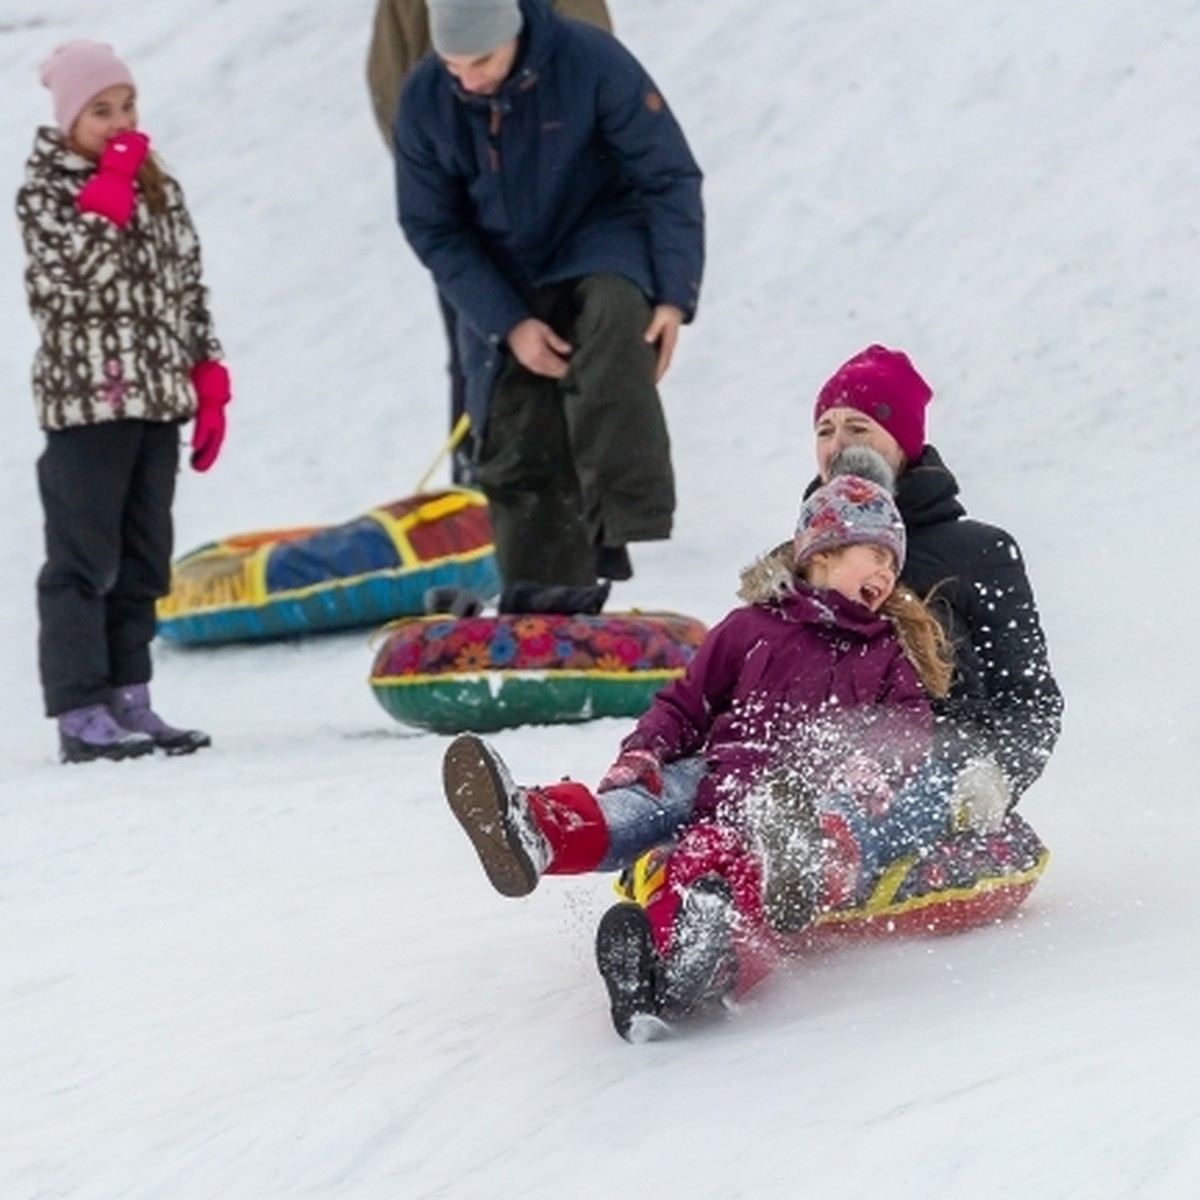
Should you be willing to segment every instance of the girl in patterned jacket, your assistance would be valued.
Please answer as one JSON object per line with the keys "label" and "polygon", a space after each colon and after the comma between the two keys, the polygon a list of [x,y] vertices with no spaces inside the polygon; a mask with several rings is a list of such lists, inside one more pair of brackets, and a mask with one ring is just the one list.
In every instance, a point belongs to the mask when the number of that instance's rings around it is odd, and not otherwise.
{"label": "girl in patterned jacket", "polygon": [[57,719],[61,760],[125,759],[161,749],[170,754],[189,753],[211,743],[206,733],[170,726],[152,709],[148,692],[156,600],[169,590],[173,532],[171,514],[179,456],[179,426],[194,419],[191,464],[198,472],[211,468],[222,446],[230,383],[208,311],[197,238],[179,186],[160,166],[138,124],[137,97],[132,73],[107,45],[82,39],[60,46],[42,66],[41,79],[52,95],[56,126],[39,128],[15,205],[27,254],[26,291],[40,340],[33,367],[33,396],[47,443],[36,467],[45,520],[46,559],[38,578],[39,666],[47,715]]}
{"label": "girl in patterned jacket", "polygon": [[950,678],[950,653],[936,620],[914,594],[895,585],[905,557],[906,534],[891,494],[891,470],[877,453],[865,447],[843,457],[839,474],[804,502],[789,566],[774,557],[746,574],[739,607],[709,632],[684,676],[658,693],[594,793],[573,780],[534,788],[516,786],[494,748],[473,735],[458,736],[445,753],[444,778],[447,801],[471,840],[493,885],[504,895],[527,895],[542,875],[624,868],[650,847],[670,842],[664,885],[648,905],[619,904],[605,915],[597,935],[597,955],[618,1033],[636,1038],[646,1022],[679,1017],[755,984],[818,912],[857,904],[890,861],[932,843],[950,829],[950,791],[941,765],[928,761],[932,724],[929,696],[945,694]]}

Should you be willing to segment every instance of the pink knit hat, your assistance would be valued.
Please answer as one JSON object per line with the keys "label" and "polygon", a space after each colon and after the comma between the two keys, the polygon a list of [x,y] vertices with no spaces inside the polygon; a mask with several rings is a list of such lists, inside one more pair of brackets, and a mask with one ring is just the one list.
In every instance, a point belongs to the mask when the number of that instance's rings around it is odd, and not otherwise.
{"label": "pink knit hat", "polygon": [[925,409],[934,394],[904,353],[875,344],[868,347],[844,363],[820,390],[814,408],[814,426],[827,409],[843,406],[853,408],[874,419],[894,437],[908,461],[917,459],[925,445]]}
{"label": "pink knit hat", "polygon": [[78,118],[91,99],[111,87],[120,84],[135,88],[133,77],[127,66],[118,58],[110,45],[88,40],[77,40],[61,44],[41,66],[40,81],[51,91],[56,122],[63,133],[69,133]]}

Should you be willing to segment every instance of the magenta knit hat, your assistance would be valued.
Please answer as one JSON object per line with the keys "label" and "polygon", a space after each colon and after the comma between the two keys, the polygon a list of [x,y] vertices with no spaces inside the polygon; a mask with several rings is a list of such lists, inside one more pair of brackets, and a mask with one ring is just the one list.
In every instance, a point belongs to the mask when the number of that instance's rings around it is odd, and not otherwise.
{"label": "magenta knit hat", "polygon": [[91,99],[108,88],[120,84],[135,88],[133,77],[129,69],[115,54],[111,46],[91,40],[78,40],[61,44],[40,67],[41,83],[51,91],[56,122],[63,133],[69,133],[81,113]]}
{"label": "magenta knit hat", "polygon": [[886,462],[873,450],[864,446],[850,446],[837,459],[839,473],[809,496],[802,506],[794,538],[795,564],[798,569],[816,554],[856,544],[878,545],[894,553],[898,573],[903,567],[906,556],[906,529],[892,494],[893,476]]}
{"label": "magenta knit hat", "polygon": [[868,347],[844,363],[820,390],[814,408],[813,420],[815,425],[823,413],[830,408],[844,406],[855,409],[874,419],[895,438],[906,458],[911,461],[919,456],[925,444],[925,408],[932,398],[932,390],[916,370],[905,354],[876,344]]}

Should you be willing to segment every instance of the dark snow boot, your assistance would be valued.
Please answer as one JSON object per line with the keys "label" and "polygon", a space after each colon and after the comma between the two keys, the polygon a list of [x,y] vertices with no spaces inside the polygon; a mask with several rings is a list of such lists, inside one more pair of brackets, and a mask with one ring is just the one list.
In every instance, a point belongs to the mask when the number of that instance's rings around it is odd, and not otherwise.
{"label": "dark snow boot", "polygon": [[763,874],[763,913],[768,924],[777,934],[799,933],[810,924],[816,913],[820,888],[822,838],[816,809],[804,781],[788,775],[779,775],[767,781],[748,798],[743,811],[752,841],[759,851]]}
{"label": "dark snow boot", "polygon": [[645,911],[639,904],[624,902],[609,908],[602,917],[596,935],[595,950],[597,966],[608,991],[613,1026],[621,1037],[632,1042],[642,1042],[663,1036],[670,1028],[662,1019],[662,965]]}
{"label": "dark snow boot", "polygon": [[118,723],[126,728],[150,736],[154,746],[173,756],[185,755],[211,745],[211,736],[199,730],[174,728],[158,716],[150,706],[148,684],[141,683],[115,689],[110,704],[111,712]]}
{"label": "dark snow boot", "polygon": [[668,1019],[690,1016],[723,1004],[733,993],[737,978],[737,961],[733,943],[734,909],[729,885],[717,875],[702,877],[685,888],[679,910],[672,925],[670,947],[664,963],[660,988],[661,1014]]}
{"label": "dark snow boot", "polygon": [[529,788],[516,785],[501,757],[487,742],[471,733],[457,736],[448,747],[443,760],[443,782],[447,802],[470,840],[492,885],[504,896],[517,897],[531,893],[544,873],[577,874],[596,869],[608,850],[608,828],[596,800],[584,785],[571,781]]}
{"label": "dark snow boot", "polygon": [[443,783],[446,800],[471,842],[491,883],[503,896],[516,897],[531,894],[550,859],[550,850],[532,817],[524,790],[517,787],[502,760],[485,741],[473,735],[458,735],[450,744],[443,758]]}
{"label": "dark snow boot", "polygon": [[499,612],[505,614],[526,614],[595,615],[600,613],[608,597],[612,585],[608,581],[593,585],[548,585],[518,581],[504,587],[499,599]]}
{"label": "dark snow boot", "polygon": [[154,749],[154,740],[145,733],[133,731],[118,724],[106,705],[93,704],[64,712],[57,717],[60,745],[60,760],[64,763],[78,763],[99,760],[120,760],[138,757],[151,753]]}
{"label": "dark snow boot", "polygon": [[479,616],[483,610],[484,602],[482,597],[468,589],[453,585],[432,586],[426,590],[423,597],[423,608],[426,615],[435,615],[448,614],[458,618]]}
{"label": "dark snow boot", "polygon": [[598,578],[614,581],[629,581],[633,576],[633,565],[626,545],[614,546],[596,545],[594,557],[594,570]]}

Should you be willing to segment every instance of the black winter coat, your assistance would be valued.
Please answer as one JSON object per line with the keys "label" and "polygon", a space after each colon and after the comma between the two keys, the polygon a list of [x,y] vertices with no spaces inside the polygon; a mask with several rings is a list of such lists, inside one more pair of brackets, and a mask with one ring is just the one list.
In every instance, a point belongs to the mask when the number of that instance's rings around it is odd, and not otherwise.
{"label": "black winter coat", "polygon": [[954,644],[956,668],[949,696],[934,703],[936,754],[956,767],[972,757],[992,755],[1003,768],[1018,798],[1040,775],[1060,735],[1064,700],[1052,672],[1035,599],[1018,545],[1007,531],[970,518],[958,497],[958,483],[934,447],[928,445],[897,479],[896,500],[906,525],[908,548],[901,580],[928,602]]}
{"label": "black winter coat", "polygon": [[955,478],[932,445],[898,477],[896,498],[908,533],[908,556],[901,579],[922,597],[926,597],[954,644],[957,670],[949,697],[936,703],[942,756],[955,761],[982,754],[994,754],[1019,796],[1041,773],[1060,735],[1064,700],[1052,672],[1034,596],[1017,542],[1004,530],[966,517]]}

